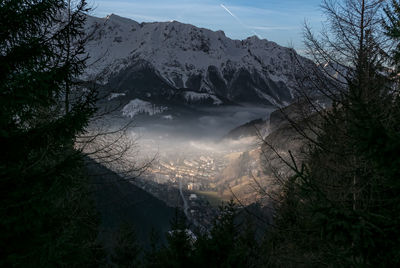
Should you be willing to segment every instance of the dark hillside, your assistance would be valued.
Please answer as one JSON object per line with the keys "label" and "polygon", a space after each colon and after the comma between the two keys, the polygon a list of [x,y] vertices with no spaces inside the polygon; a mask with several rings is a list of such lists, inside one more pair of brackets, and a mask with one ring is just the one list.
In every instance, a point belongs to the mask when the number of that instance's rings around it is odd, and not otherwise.
{"label": "dark hillside", "polygon": [[169,207],[163,202],[121,177],[116,173],[97,163],[92,160],[87,160],[88,164],[88,172],[93,177],[96,203],[97,208],[100,214],[101,222],[101,236],[107,245],[110,241],[112,233],[116,231],[124,221],[125,222],[132,224],[136,230],[138,241],[144,246],[148,246],[150,234],[153,228],[159,235],[161,240],[165,237],[165,233],[170,229],[170,221],[174,214],[174,208]]}

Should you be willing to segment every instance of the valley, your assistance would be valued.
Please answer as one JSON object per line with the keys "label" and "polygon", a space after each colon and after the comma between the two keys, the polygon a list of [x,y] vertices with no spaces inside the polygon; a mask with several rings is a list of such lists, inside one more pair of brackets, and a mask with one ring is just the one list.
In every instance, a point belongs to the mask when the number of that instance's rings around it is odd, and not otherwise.
{"label": "valley", "polygon": [[400,0],[225,1],[197,0],[100,1],[73,0],[6,0],[0,2],[0,139],[2,147],[0,170],[0,267],[120,267],[155,268],[252,267],[400,267]]}
{"label": "valley", "polygon": [[300,176],[306,174],[308,166],[302,166],[309,158],[310,141],[318,140],[320,130],[318,125],[324,121],[324,115],[329,114],[337,94],[345,88],[353,68],[325,57],[314,62],[298,54],[294,49],[284,47],[255,35],[242,40],[229,39],[223,31],[214,31],[175,21],[141,23],[112,14],[104,18],[88,17],[86,29],[93,34],[87,45],[88,51],[93,57],[92,64],[87,70],[85,79],[95,79],[103,94],[102,106],[118,107],[113,114],[119,124],[131,119],[137,126],[127,134],[127,138],[134,140],[139,153],[132,155],[130,159],[152,159],[146,170],[138,176],[134,173],[127,175],[134,178],[131,182],[169,206],[178,208],[183,211],[189,224],[188,228],[206,233],[212,229],[214,219],[219,216],[218,206],[233,199],[247,219],[252,217],[248,210],[256,210],[255,214],[270,224],[276,208],[285,194],[285,185],[293,175]]}
{"label": "valley", "polygon": [[[231,40],[221,31],[213,31],[174,21],[166,22],[141,23],[112,14],[104,18],[88,17],[85,28],[89,38],[86,47],[90,60],[82,79],[94,82],[100,93],[98,108],[108,119],[113,130],[131,122],[136,126],[125,132],[123,139],[127,143],[131,142],[135,150],[127,152],[122,160],[107,166],[111,169],[129,178],[138,186],[164,202],[169,206],[182,208],[191,223],[201,228],[207,227],[215,216],[218,205],[223,201],[235,200],[244,207],[261,201],[260,187],[270,187],[273,174],[265,174],[265,165],[262,161],[262,148],[257,135],[265,137],[269,134],[269,115],[278,108],[289,105],[298,97],[296,91],[307,83],[302,68],[315,68],[315,73],[320,72],[311,61],[299,55],[292,49],[283,47],[273,42],[253,36],[243,40]],[[124,172],[132,163],[145,163],[145,172]]]}
{"label": "valley", "polygon": [[[190,222],[200,228],[206,228],[210,226],[212,219],[216,216],[218,206],[223,202],[238,198],[243,205],[249,205],[257,200],[253,183],[253,175],[256,179],[265,180],[260,160],[260,147],[258,137],[252,136],[240,135],[236,137],[226,135],[233,129],[255,119],[267,120],[270,113],[276,108],[269,106],[258,107],[254,106],[229,106],[227,107],[205,107],[193,109],[171,108],[158,114],[149,114],[144,111],[139,112],[132,118],[119,113],[118,120],[113,117],[112,122],[117,122],[121,125],[127,121],[131,121],[136,125],[128,133],[126,138],[135,140],[138,154],[135,158],[152,159],[151,163],[145,171],[133,180],[133,183],[164,202],[169,206],[182,208]],[[116,165],[112,169],[117,173],[123,171],[123,167]],[[267,123],[263,123],[261,131],[267,131]],[[127,177],[137,175],[127,173]],[[132,156],[126,155],[127,160]]]}

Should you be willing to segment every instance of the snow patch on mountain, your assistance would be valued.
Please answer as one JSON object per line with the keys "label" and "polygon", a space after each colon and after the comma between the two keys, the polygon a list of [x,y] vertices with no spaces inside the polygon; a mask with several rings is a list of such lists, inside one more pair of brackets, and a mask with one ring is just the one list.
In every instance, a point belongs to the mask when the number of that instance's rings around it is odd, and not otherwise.
{"label": "snow patch on mountain", "polygon": [[[208,93],[215,97],[215,104],[219,103],[221,94],[226,99],[232,100],[231,96],[242,96],[229,91],[247,90],[242,86],[237,86],[236,75],[245,69],[250,75],[249,79],[255,80],[244,85],[250,85],[254,82],[261,92],[270,96],[278,104],[293,98],[297,86],[296,75],[300,75],[297,64],[296,52],[292,49],[282,47],[273,42],[253,36],[243,40],[234,40],[227,38],[223,31],[213,31],[174,21],[168,22],[141,23],[112,14],[104,18],[88,17],[85,27],[89,37],[86,49],[89,55],[88,67],[85,72],[85,78],[90,79],[96,78],[97,82],[106,85],[113,75],[133,66],[138,69],[143,64],[150,66],[159,77],[169,85],[178,90],[182,88],[193,90],[199,93]],[[297,57],[301,62],[310,63],[305,58]],[[228,88],[222,93],[217,91],[221,88]],[[272,86],[285,84],[285,88]],[[210,76],[210,67],[213,71]],[[196,98],[193,94],[189,96]]]}
{"label": "snow patch on mountain", "polygon": [[220,105],[224,103],[219,99],[219,98],[214,95],[213,95],[206,93],[201,93],[190,91],[186,91],[185,93],[184,91],[184,96],[187,102],[196,102],[205,100],[210,99],[212,100],[214,105]]}
{"label": "snow patch on mountain", "polygon": [[123,93],[111,93],[107,99],[110,100],[114,99],[115,98],[122,97],[120,96],[124,96],[127,94]]}
{"label": "snow patch on mountain", "polygon": [[259,90],[260,89],[255,88],[256,93],[262,98],[266,99],[267,100],[271,103],[277,106],[279,106],[279,104],[270,96],[266,94]]}
{"label": "snow patch on mountain", "polygon": [[347,78],[349,78],[352,74],[352,70],[350,67],[342,65],[338,63],[331,62],[327,62],[323,64],[318,64],[318,65],[323,72],[327,75],[327,77],[335,80],[341,83],[346,84],[347,84]]}
{"label": "snow patch on mountain", "polygon": [[171,115],[165,115],[161,117],[164,119],[168,120],[172,120],[175,118]]}
{"label": "snow patch on mountain", "polygon": [[168,110],[168,107],[162,106],[157,106],[149,102],[141,100],[142,99],[133,99],[135,100],[131,100],[128,104],[123,107],[122,111],[122,115],[128,117],[132,118],[137,115],[140,114],[147,114],[151,116],[154,115],[162,113],[167,110]]}

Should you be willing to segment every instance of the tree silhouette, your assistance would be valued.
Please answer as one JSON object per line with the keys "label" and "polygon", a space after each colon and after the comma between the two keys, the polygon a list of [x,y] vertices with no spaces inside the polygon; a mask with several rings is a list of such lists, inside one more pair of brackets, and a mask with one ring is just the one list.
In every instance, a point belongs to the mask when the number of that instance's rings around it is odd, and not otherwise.
{"label": "tree silhouette", "polygon": [[[400,150],[398,140],[400,136],[399,125],[400,115],[399,96],[389,68],[385,65],[390,60],[387,56],[390,48],[385,40],[381,16],[383,6],[381,1],[364,1],[348,0],[341,2],[325,0],[322,5],[328,24],[318,39],[307,26],[305,31],[306,43],[310,54],[321,67],[325,61],[330,65],[330,69],[325,69],[325,79],[312,81],[331,101],[331,106],[326,109],[315,109],[314,115],[291,123],[296,130],[307,130],[299,132],[309,146],[305,161],[287,161],[293,175],[283,185],[283,192],[275,220],[275,235],[270,240],[270,255],[276,265],[307,266],[393,266],[399,263],[399,238],[398,198],[394,193],[399,191],[400,159],[397,154]],[[305,99],[309,107],[315,107],[315,103]],[[340,75],[332,76],[332,70]],[[332,84],[324,82],[334,80]],[[306,124],[311,120],[314,124]]]}
{"label": "tree silhouette", "polygon": [[74,148],[75,139],[84,129],[95,110],[96,92],[88,87],[84,88],[77,78],[82,74],[85,62],[83,35],[83,25],[88,8],[85,1],[62,1],[56,0],[34,1],[25,0],[21,1],[1,1],[0,6],[0,130],[0,139],[2,146],[0,173],[0,189],[1,193],[0,218],[1,236],[0,240],[1,254],[0,266],[44,267],[49,266],[97,266],[101,260],[101,249],[96,242],[97,234],[97,218],[88,194],[89,185],[80,154]]}

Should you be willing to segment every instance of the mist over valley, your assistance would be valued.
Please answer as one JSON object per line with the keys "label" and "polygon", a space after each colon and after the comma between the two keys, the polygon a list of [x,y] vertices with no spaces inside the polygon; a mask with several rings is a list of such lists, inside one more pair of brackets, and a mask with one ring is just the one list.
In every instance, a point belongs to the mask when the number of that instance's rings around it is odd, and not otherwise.
{"label": "mist over valley", "polygon": [[[136,177],[133,182],[171,206],[183,208],[187,217],[195,222],[210,221],[215,215],[208,210],[219,205],[221,201],[235,200],[247,205],[260,201],[260,195],[257,191],[258,184],[268,185],[272,180],[265,175],[262,159],[261,140],[269,134],[269,115],[278,108],[288,105],[297,98],[298,82],[304,75],[300,64],[315,66],[311,61],[296,54],[295,50],[282,47],[273,42],[253,36],[245,40],[231,40],[221,31],[216,32],[175,21],[169,22],[140,23],[113,14],[104,18],[89,17],[85,27],[90,37],[86,46],[90,59],[84,78],[94,80],[101,92],[98,106],[108,114],[105,118],[110,129],[118,129],[130,121],[135,125],[126,131],[123,139],[133,142],[135,150],[126,154],[124,163],[152,163],[138,176],[133,172],[124,176]],[[123,172],[126,165],[118,162],[108,166],[116,172]]]}

